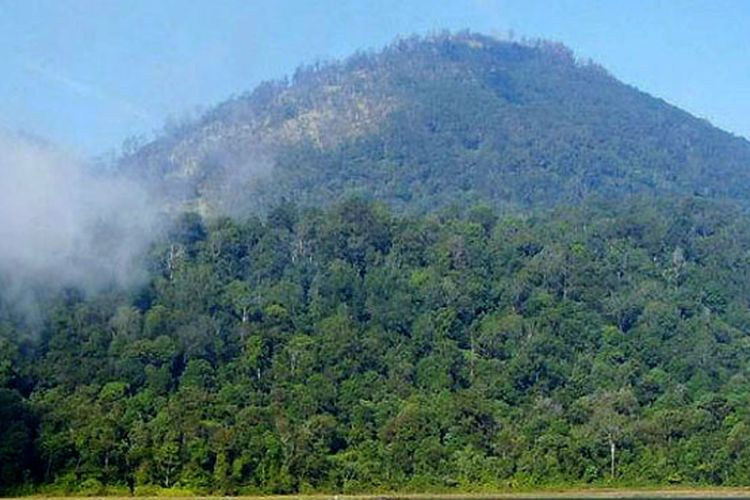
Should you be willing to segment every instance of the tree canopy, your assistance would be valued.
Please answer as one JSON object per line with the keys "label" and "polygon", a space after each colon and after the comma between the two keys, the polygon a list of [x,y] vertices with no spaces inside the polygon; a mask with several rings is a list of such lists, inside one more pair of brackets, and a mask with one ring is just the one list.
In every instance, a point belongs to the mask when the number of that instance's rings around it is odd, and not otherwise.
{"label": "tree canopy", "polygon": [[656,201],[645,198],[623,207],[601,202],[523,217],[498,214],[484,206],[417,216],[394,215],[386,206],[352,198],[321,211],[282,203],[264,218],[205,220],[187,215],[168,238],[155,244],[149,257],[149,283],[134,291],[111,290],[90,296],[70,289],[46,300],[42,322],[29,322],[2,305],[0,322],[0,489],[4,492],[43,486],[61,491],[98,492],[109,489],[181,488],[218,493],[472,489],[564,484],[750,484],[750,382],[747,362],[750,346],[750,225],[747,216],[732,207],[694,197]]}

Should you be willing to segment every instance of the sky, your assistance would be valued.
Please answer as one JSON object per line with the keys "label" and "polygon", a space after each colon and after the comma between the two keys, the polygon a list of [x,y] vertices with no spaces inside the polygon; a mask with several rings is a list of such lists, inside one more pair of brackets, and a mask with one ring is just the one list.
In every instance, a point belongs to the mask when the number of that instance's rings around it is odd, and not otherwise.
{"label": "sky", "polygon": [[0,0],[0,127],[39,136],[89,157],[116,151],[127,137],[151,138],[169,121],[194,115],[234,95],[246,92],[262,81],[290,75],[299,64],[345,57],[358,49],[378,49],[398,36],[464,29],[504,37],[545,38],[565,43],[580,57],[593,59],[620,79],[703,118],[728,131],[750,138],[750,0],[256,0]]}

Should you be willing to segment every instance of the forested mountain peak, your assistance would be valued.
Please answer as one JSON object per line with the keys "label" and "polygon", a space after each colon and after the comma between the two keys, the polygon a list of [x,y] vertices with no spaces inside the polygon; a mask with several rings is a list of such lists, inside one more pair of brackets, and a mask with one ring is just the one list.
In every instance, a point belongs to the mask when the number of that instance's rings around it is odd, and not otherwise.
{"label": "forested mountain peak", "polygon": [[154,141],[132,151],[121,161],[121,167],[160,186],[179,207],[186,203],[204,214],[262,212],[282,198],[294,198],[304,205],[326,204],[354,193],[385,201],[401,211],[422,212],[450,204],[469,205],[480,199],[505,211],[580,202],[591,195],[620,196],[634,193],[703,195],[744,201],[750,182],[750,143],[615,79],[596,63],[579,61],[571,50],[559,43],[544,41],[517,43],[471,33],[461,33],[399,39],[378,52],[360,52],[344,60],[300,67],[291,78],[266,83],[216,106],[198,119],[171,128]]}
{"label": "forested mountain peak", "polygon": [[[750,144],[617,80],[600,67],[551,42],[516,43],[465,33],[401,39],[381,50],[299,69],[291,79],[267,83],[167,132],[150,143],[131,148],[117,167],[160,190],[175,213],[164,222],[139,184],[98,178],[33,144],[20,143],[6,195],[40,193],[14,213],[32,212],[6,241],[22,240],[0,268],[0,495],[31,492],[70,494],[253,494],[502,491],[555,486],[746,485],[750,484],[750,214],[745,213]],[[114,268],[130,280],[85,286]],[[33,299],[36,321],[28,320],[17,307]],[[26,275],[16,262],[43,262]],[[48,176],[46,192],[28,187]],[[62,231],[37,231],[40,220]]]}

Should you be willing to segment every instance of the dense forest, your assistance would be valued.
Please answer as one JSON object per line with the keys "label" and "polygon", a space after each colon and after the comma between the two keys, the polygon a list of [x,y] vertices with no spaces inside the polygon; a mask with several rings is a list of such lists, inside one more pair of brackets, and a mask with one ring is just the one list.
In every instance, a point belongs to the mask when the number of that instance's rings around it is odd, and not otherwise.
{"label": "dense forest", "polygon": [[155,243],[148,257],[149,281],[132,292],[114,289],[88,297],[73,289],[45,298],[44,318],[32,322],[2,304],[0,329],[0,491],[154,492],[157,487],[221,493],[357,492],[497,489],[567,484],[750,484],[750,219],[737,208],[698,197],[664,199],[636,198],[623,205],[601,202],[524,216],[499,214],[484,205],[411,216],[395,214],[385,205],[352,198],[325,209],[302,209],[289,202],[279,204],[264,217],[203,219],[194,213],[182,216],[167,238]]}
{"label": "dense forest", "polygon": [[[400,39],[382,50],[300,68],[290,79],[267,83],[218,105],[199,118],[173,123],[155,140],[132,139],[91,185],[104,198],[131,198],[123,186],[147,186],[120,210],[102,210],[88,198],[71,211],[95,211],[92,228],[58,240],[84,250],[95,239],[95,274],[122,263],[130,232],[108,230],[106,217],[135,221],[138,202],[169,224],[151,224],[142,259],[127,286],[90,287],[46,282],[42,272],[27,282],[11,279],[13,261],[0,268],[0,494],[210,493],[221,494],[416,491],[488,491],[580,485],[750,485],[750,143],[620,82],[595,63],[579,60],[568,48],[552,42],[509,42],[467,32]],[[44,215],[47,226],[71,224],[61,203]]]}

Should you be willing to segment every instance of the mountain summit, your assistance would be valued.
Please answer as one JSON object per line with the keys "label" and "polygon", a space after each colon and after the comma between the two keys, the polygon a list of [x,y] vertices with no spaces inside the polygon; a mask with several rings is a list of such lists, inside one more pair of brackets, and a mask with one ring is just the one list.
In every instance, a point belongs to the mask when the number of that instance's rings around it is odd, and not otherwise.
{"label": "mountain summit", "polygon": [[204,217],[192,212],[167,217],[124,179],[90,176],[83,166],[26,140],[6,139],[1,195],[7,216],[0,234],[0,497],[24,494],[71,496],[330,495],[492,492],[591,492],[593,488],[638,488],[749,487],[750,478],[750,213],[742,213],[749,184],[750,144],[620,82],[595,64],[579,62],[566,47],[551,43],[515,44],[468,33],[398,41],[380,52],[300,69],[291,80],[261,86],[129,153],[119,166],[165,193],[167,205],[211,214],[257,215]]}
{"label": "mountain summit", "polygon": [[359,53],[343,61],[300,67],[291,79],[265,83],[250,93],[225,101],[196,121],[178,127],[122,159],[122,167],[154,181],[180,206],[186,203],[204,214],[257,212],[282,198],[293,199],[304,205],[326,203],[352,193],[383,200],[401,211],[421,212],[450,204],[466,205],[480,200],[504,211],[576,203],[590,196],[625,196],[631,194],[674,194],[726,198],[744,203],[750,183],[750,143],[617,80],[595,63],[579,61],[568,48],[555,42],[514,43],[476,34],[464,33],[400,39],[377,53]]}

